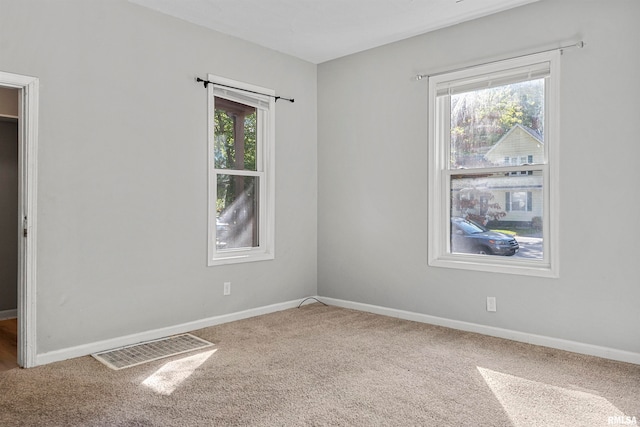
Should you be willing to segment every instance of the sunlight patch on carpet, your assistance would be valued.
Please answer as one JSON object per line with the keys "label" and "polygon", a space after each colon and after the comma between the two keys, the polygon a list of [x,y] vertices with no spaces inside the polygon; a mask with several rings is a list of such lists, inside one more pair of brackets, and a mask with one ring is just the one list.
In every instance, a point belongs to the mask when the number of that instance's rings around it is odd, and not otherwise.
{"label": "sunlight patch on carpet", "polygon": [[514,427],[550,425],[575,425],[579,426],[594,425],[606,425],[611,417],[624,415],[618,408],[605,398],[589,392],[556,386],[490,370],[485,368],[477,367],[484,380],[502,406],[509,417]]}
{"label": "sunlight patch on carpet", "polygon": [[112,369],[117,370],[131,367],[168,357],[213,346],[214,344],[190,334],[183,334],[145,342],[112,350],[92,354],[93,357]]}
{"label": "sunlight patch on carpet", "polygon": [[166,363],[153,374],[143,381],[142,384],[159,394],[170,396],[176,388],[185,380],[192,375],[194,371],[208,359],[217,349],[207,351]]}

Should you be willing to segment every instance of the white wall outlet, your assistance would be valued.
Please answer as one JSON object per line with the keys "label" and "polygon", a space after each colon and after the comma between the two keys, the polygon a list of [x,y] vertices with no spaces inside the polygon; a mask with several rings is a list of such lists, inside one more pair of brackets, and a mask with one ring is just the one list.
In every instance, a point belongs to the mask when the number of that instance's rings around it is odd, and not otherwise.
{"label": "white wall outlet", "polygon": [[231,294],[231,282],[224,282],[223,292],[223,296],[224,294],[226,296]]}
{"label": "white wall outlet", "polygon": [[495,312],[497,311],[496,298],[497,297],[487,297],[487,311],[490,312]]}

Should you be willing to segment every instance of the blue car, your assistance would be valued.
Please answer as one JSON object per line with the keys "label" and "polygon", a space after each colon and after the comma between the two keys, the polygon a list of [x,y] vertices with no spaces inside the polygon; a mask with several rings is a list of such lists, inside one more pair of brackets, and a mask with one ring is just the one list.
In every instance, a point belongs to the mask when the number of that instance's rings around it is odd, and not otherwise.
{"label": "blue car", "polygon": [[451,253],[467,253],[493,255],[511,256],[518,252],[519,248],[519,244],[514,237],[501,233],[492,231],[481,225],[463,218],[457,217],[451,217]]}

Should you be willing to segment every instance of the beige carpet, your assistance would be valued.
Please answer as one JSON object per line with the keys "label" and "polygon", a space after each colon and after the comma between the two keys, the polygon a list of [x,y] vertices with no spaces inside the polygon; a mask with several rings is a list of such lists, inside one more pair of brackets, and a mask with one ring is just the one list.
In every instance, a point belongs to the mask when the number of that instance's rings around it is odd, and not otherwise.
{"label": "beige carpet", "polygon": [[637,419],[640,425],[640,366],[590,357],[340,308],[311,305],[196,331],[193,334],[215,343],[215,347],[114,372],[89,356],[26,370],[15,369],[0,373],[0,426],[302,426],[306,425],[383,426],[606,426]]}

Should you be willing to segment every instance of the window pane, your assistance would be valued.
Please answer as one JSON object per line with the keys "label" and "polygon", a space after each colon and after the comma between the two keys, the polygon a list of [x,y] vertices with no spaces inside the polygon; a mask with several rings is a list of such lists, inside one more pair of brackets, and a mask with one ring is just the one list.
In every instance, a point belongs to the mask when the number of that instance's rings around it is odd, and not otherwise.
{"label": "window pane", "polygon": [[544,164],[544,131],[544,78],[463,93],[450,96],[451,110],[450,169],[487,167],[531,163]]}
{"label": "window pane", "polygon": [[258,199],[259,178],[252,176],[241,176],[217,174],[216,226],[216,246],[218,250],[258,247],[259,243],[258,238]]}
{"label": "window pane", "polygon": [[451,253],[476,253],[490,255],[514,255],[520,258],[543,259],[543,249],[542,227],[543,221],[543,180],[542,171],[536,170],[530,175],[514,175],[501,173],[469,175],[453,175],[450,180],[451,196]]}
{"label": "window pane", "polygon": [[256,153],[257,119],[256,108],[222,98],[216,96],[214,113],[215,157],[215,169],[256,170]]}

